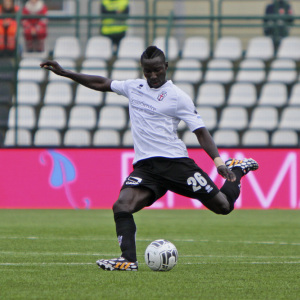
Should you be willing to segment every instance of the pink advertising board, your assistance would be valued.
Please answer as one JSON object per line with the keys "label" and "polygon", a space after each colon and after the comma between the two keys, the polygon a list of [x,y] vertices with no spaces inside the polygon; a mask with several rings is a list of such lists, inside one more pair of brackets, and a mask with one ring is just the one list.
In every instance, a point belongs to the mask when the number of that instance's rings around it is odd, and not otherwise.
{"label": "pink advertising board", "polygon": [[[122,182],[132,169],[133,150],[129,149],[0,149],[0,163],[1,167],[0,178],[0,208],[37,209],[110,209],[117,198]],[[255,172],[251,172],[242,179],[241,195],[236,203],[236,209],[300,209],[300,174],[299,167],[300,149],[220,149],[220,153],[224,160],[230,157],[242,158],[251,156],[259,162],[260,168]],[[199,201],[188,198],[168,192],[165,196],[156,202],[150,209],[204,209]],[[189,155],[198,163],[201,168],[207,172],[220,188],[224,180],[217,173],[213,163],[202,149],[189,149]]]}

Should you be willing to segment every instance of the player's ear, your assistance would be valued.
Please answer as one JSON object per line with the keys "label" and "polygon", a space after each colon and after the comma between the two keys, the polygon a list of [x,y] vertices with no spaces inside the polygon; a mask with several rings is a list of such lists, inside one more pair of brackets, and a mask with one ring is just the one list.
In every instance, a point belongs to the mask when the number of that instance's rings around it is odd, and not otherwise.
{"label": "player's ear", "polygon": [[165,66],[167,70],[168,68],[168,62],[165,62]]}

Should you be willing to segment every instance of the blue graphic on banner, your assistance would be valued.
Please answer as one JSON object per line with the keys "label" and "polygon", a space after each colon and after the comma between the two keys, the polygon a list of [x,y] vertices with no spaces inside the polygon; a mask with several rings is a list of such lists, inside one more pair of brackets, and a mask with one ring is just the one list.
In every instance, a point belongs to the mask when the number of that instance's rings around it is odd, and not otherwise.
{"label": "blue graphic on banner", "polygon": [[[47,154],[52,158],[53,166],[50,175],[50,184],[52,188],[63,188],[65,191],[67,199],[70,204],[74,209],[78,209],[80,206],[80,204],[76,202],[72,195],[70,187],[70,183],[74,182],[76,178],[76,169],[70,159],[63,155],[53,150],[46,150],[46,154]],[[90,201],[87,197],[83,199],[85,209],[90,209]],[[40,158],[41,163],[44,165],[46,164],[44,155],[42,154]]]}
{"label": "blue graphic on banner", "polygon": [[76,176],[75,168],[74,167],[70,160],[66,157],[52,150],[48,150],[49,154],[52,156],[53,162],[53,168],[50,180],[51,184],[55,187],[59,187],[64,185],[66,183],[70,182],[74,180]]}

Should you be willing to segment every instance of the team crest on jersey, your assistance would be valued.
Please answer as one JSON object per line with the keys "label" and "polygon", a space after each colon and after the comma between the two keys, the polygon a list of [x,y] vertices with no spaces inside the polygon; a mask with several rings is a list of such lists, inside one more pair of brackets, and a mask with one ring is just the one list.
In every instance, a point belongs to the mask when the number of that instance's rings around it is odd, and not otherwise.
{"label": "team crest on jersey", "polygon": [[161,93],[157,98],[158,101],[162,101],[167,95],[167,92],[166,91],[162,91]]}

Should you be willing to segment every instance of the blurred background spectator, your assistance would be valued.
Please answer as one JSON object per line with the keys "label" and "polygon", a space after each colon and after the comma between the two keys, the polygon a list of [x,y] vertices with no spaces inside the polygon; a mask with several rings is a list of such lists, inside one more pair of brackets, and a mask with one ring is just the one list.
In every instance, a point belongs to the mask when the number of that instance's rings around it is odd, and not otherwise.
{"label": "blurred background spectator", "polygon": [[[47,18],[35,18],[33,19],[24,19],[22,22],[23,26],[26,50],[28,52],[40,52],[44,51],[45,45],[45,39],[47,36]],[[23,15],[39,16],[45,16],[48,10],[46,4],[41,0],[28,0],[25,4],[22,11]]]}
{"label": "blurred background spectator", "polygon": [[275,19],[270,19],[264,18],[264,32],[266,36],[270,36],[273,40],[275,48],[276,50],[279,45],[282,38],[288,36],[289,32],[289,27],[293,22],[293,14],[291,6],[287,1],[283,0],[273,0],[272,3],[266,6],[265,16],[276,15],[281,15],[286,17],[281,19],[280,16]]}
{"label": "blurred background spectator", "polygon": [[[16,48],[16,41],[17,23],[15,19],[11,17],[7,17],[9,18],[0,19],[0,55],[3,56],[10,56],[14,55]],[[3,0],[1,4],[0,5],[0,15],[7,14],[14,14],[18,11],[19,7],[15,5],[14,0]]]}
{"label": "blurred background spectator", "polygon": [[[114,48],[114,52],[117,52],[121,39],[125,36],[128,28],[126,24],[127,18],[102,18],[100,33],[105,36],[107,36],[112,40]],[[102,14],[119,15],[117,14],[124,15],[129,15],[129,0],[104,0],[101,2],[100,13]]]}

